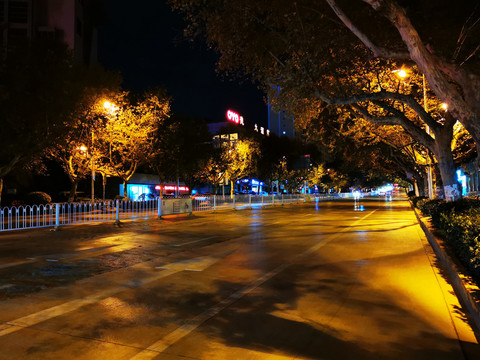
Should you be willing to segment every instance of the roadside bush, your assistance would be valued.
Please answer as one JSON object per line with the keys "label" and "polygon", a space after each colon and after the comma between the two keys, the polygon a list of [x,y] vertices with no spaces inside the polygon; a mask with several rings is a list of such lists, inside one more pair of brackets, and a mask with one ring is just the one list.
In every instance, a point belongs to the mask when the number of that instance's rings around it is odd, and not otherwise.
{"label": "roadside bush", "polygon": [[417,207],[421,210],[424,215],[430,216],[433,224],[437,227],[441,228],[441,221],[442,215],[446,215],[452,212],[457,214],[461,214],[471,209],[480,209],[480,199],[468,197],[464,197],[455,201],[447,202],[442,199],[431,199],[421,200],[417,202]]}
{"label": "roadside bush", "polygon": [[453,249],[455,253],[462,262],[471,272],[477,279],[480,279],[480,208],[473,208],[463,212],[462,214],[458,214],[453,211],[447,214],[441,214],[440,219],[440,226],[443,231],[446,243]]}
{"label": "roadside bush", "polygon": [[30,205],[45,205],[51,203],[52,199],[51,199],[50,195],[47,194],[43,192],[30,192],[32,193],[28,193],[25,197],[25,204]]}
{"label": "roadside bush", "polygon": [[414,207],[418,207],[417,204],[419,201],[427,199],[429,199],[424,196],[417,196],[419,197],[415,197],[411,198],[412,204],[413,202]]}
{"label": "roadside bush", "polygon": [[433,224],[438,227],[442,228],[441,220],[442,214],[448,215],[453,212],[459,215],[463,214],[471,209],[480,209],[480,200],[466,197],[454,201],[448,202],[441,202],[429,215],[431,216]]}
{"label": "roadside bush", "polygon": [[11,202],[11,206],[16,207],[24,206],[25,204],[26,203],[22,200],[14,200]]}
{"label": "roadside bush", "polygon": [[415,191],[413,190],[409,191],[407,193],[408,198],[413,199],[415,196]]}
{"label": "roadside bush", "polygon": [[117,200],[130,201],[131,199],[127,197],[125,197],[121,195],[116,195],[114,198],[114,200]]}
{"label": "roadside bush", "polygon": [[442,209],[445,203],[446,202],[442,199],[424,199],[417,202],[417,206],[422,212],[425,215],[433,217],[437,217],[439,213],[440,209]]}
{"label": "roadside bush", "polygon": [[422,213],[431,217],[432,224],[438,229],[442,231],[443,237],[446,243],[464,265],[476,279],[480,279],[480,199],[477,197],[466,197],[450,202],[446,202],[442,199],[424,200],[418,200],[417,205]]}

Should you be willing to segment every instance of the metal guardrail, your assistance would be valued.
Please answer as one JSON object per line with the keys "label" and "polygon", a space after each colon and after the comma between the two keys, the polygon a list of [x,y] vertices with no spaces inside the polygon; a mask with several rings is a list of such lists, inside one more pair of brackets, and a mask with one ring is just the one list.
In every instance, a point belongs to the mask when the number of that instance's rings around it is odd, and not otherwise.
{"label": "metal guardrail", "polygon": [[6,231],[48,227],[58,227],[64,225],[80,224],[89,223],[111,221],[118,221],[126,219],[154,216],[158,216],[159,203],[158,199],[154,199],[143,201],[125,201],[121,200],[111,201],[71,203],[59,203],[44,205],[33,205],[5,208],[0,209],[0,231]]}
{"label": "metal guardrail", "polygon": [[[45,205],[31,205],[0,208],[0,232],[18,230],[48,227],[60,227],[58,226],[112,221],[117,222],[128,219],[162,216],[162,202],[160,198],[142,201],[118,200],[92,202],[70,203],[57,203]],[[307,201],[332,199],[338,197],[335,195],[280,194],[282,195],[235,195],[234,197],[217,195],[204,195],[192,196],[192,207],[189,211],[198,212],[259,207]],[[163,198],[163,203],[168,199]]]}
{"label": "metal guardrail", "polygon": [[240,194],[233,197],[229,195],[200,195],[192,197],[193,205],[193,212],[222,210],[227,209],[237,209],[249,207],[270,206],[270,205],[291,203],[298,202],[303,202],[310,197],[302,194],[263,195],[246,195]]}

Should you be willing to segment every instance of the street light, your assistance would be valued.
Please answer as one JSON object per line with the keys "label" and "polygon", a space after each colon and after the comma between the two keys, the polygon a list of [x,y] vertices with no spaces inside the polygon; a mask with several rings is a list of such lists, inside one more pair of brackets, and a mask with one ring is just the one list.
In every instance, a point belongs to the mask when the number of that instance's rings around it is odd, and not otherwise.
{"label": "street light", "polygon": [[103,103],[105,109],[108,110],[110,110],[113,106],[113,104],[107,100]]}
{"label": "street light", "polygon": [[[94,194],[95,188],[94,184],[95,180],[95,162],[94,158],[95,146],[94,148],[95,143],[94,128],[92,125],[91,132],[91,169],[91,201],[94,202]],[[105,111],[112,115],[116,115],[119,109],[115,104],[105,99],[102,104]],[[103,194],[103,198],[105,198],[105,179],[103,179],[103,183],[104,189]],[[82,146],[83,148],[87,149],[85,146]]]}
{"label": "street light", "polygon": [[[426,159],[427,167],[427,172],[428,192],[429,198],[433,198],[433,180],[429,154],[429,150],[427,149]],[[426,84],[425,75],[422,73],[423,94],[424,102],[424,108],[425,112],[428,112],[427,99]],[[408,71],[403,67],[397,70],[392,70],[396,75],[402,79],[406,78],[408,75]],[[428,125],[426,125],[426,131],[429,136],[430,134],[430,130]],[[442,108],[443,106],[445,104],[442,104]]]}
{"label": "street light", "polygon": [[104,109],[112,115],[116,115],[118,113],[119,109],[119,107],[107,100],[106,99],[103,103],[103,105]]}
{"label": "street light", "polygon": [[[120,108],[113,103],[107,100],[103,100],[103,109],[109,114],[107,115],[109,120],[113,120],[108,116],[108,115],[115,116],[117,116]],[[94,160],[92,155],[92,201],[94,201],[94,189],[95,173]],[[106,177],[108,176],[104,170],[100,172],[102,176],[103,195],[103,199],[105,202],[105,197]],[[92,127],[92,150],[94,147],[94,133]],[[111,141],[109,145],[110,157],[111,162]]]}
{"label": "street light", "polygon": [[402,79],[406,78],[408,75],[408,73],[406,69],[402,68],[401,69],[393,70],[393,74],[394,73],[399,77]]}

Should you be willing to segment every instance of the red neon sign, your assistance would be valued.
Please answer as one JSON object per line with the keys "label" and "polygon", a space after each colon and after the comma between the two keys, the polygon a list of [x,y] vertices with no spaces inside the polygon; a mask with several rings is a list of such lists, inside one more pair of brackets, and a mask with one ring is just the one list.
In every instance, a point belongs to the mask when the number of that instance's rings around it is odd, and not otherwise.
{"label": "red neon sign", "polygon": [[244,121],[243,116],[240,116],[239,114],[232,110],[227,110],[226,115],[226,116],[228,120],[237,124],[239,124],[244,125]]}
{"label": "red neon sign", "polygon": [[[177,188],[176,186],[166,185],[165,187],[164,185],[164,190],[176,190]],[[180,186],[179,189],[181,191],[189,191],[189,188],[185,186]],[[161,190],[161,186],[159,185],[158,185],[154,187],[157,190]]]}

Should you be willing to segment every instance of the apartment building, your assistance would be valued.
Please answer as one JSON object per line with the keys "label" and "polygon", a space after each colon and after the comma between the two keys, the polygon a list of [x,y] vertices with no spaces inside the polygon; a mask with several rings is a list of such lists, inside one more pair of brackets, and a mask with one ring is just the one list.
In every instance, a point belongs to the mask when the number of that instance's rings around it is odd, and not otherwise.
{"label": "apartment building", "polygon": [[89,0],[0,0],[0,45],[4,47],[14,46],[26,39],[49,37],[55,37],[64,41],[73,52],[75,60],[87,64],[97,63],[97,30],[88,20],[86,11]]}

